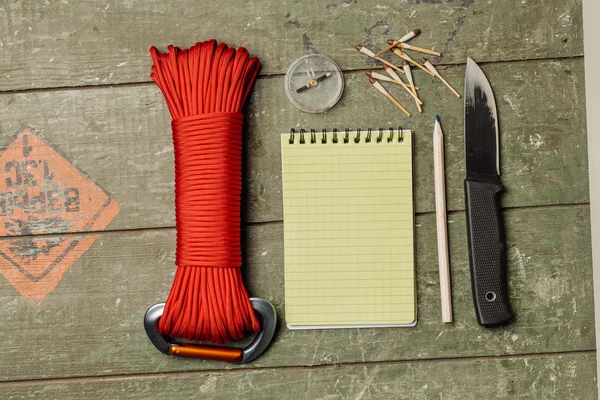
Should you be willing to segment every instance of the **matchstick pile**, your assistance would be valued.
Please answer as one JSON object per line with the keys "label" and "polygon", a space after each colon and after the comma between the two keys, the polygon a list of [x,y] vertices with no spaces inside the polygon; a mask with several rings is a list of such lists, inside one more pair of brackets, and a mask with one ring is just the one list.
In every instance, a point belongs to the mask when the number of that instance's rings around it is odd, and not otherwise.
{"label": "matchstick pile", "polygon": [[[402,86],[412,98],[415,102],[419,112],[422,112],[422,107],[423,103],[420,99],[417,92],[419,89],[414,82],[410,65],[415,66],[432,77],[436,77],[443,83],[459,98],[460,95],[440,74],[434,66],[424,57],[421,58],[421,65],[402,50],[409,50],[436,56],[441,56],[441,53],[435,51],[414,46],[406,43],[420,33],[419,29],[415,29],[398,40],[387,40],[388,46],[376,54],[362,45],[357,45],[356,49],[360,52],[370,57],[383,63],[385,67],[386,75],[373,71],[367,71],[366,74],[369,78],[371,84],[409,117],[412,114],[394,98],[379,81],[390,82]],[[402,68],[382,58],[381,55],[389,51],[402,59]],[[404,82],[397,73],[405,75],[408,82]]]}

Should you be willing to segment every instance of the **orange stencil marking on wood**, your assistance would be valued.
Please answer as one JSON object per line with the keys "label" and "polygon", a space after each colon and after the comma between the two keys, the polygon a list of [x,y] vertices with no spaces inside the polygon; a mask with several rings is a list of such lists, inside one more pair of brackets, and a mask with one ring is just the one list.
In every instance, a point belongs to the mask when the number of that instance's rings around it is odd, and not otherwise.
{"label": "orange stencil marking on wood", "polygon": [[0,236],[24,236],[18,238],[0,241],[0,272],[19,293],[39,306],[43,300],[57,285],[65,273],[73,264],[96,240],[97,236],[55,236],[38,237],[34,235],[96,230],[103,230],[119,212],[119,206],[106,191],[90,180],[85,173],[74,166],[52,146],[39,138],[29,129],[22,129],[0,156],[0,171],[3,175],[0,181]]}

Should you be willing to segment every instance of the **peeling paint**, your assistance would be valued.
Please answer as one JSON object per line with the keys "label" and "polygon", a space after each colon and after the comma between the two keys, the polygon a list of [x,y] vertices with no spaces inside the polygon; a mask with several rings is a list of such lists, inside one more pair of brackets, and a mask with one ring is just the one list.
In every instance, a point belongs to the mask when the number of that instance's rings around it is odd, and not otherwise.
{"label": "peeling paint", "polygon": [[533,148],[537,150],[541,146],[545,143],[544,142],[542,136],[538,134],[534,134],[536,135],[530,135],[529,138],[529,144],[534,147]]}
{"label": "peeling paint", "polygon": [[512,98],[507,94],[502,98],[509,104],[511,108],[517,115],[517,116],[521,116],[522,115],[520,111],[520,105],[517,101],[517,100]]}
{"label": "peeling paint", "polygon": [[573,17],[568,13],[564,13],[560,15],[559,14],[558,20],[560,24],[564,27],[568,27],[572,25]]}

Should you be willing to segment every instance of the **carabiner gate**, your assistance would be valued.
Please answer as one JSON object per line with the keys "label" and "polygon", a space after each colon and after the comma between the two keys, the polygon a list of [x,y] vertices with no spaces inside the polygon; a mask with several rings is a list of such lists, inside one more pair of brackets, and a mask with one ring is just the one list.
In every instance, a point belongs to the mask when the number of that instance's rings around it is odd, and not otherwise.
{"label": "carabiner gate", "polygon": [[261,329],[250,344],[242,349],[217,346],[171,343],[169,338],[162,335],[158,332],[158,322],[163,313],[165,303],[158,303],[150,307],[147,311],[144,318],[144,327],[149,339],[158,350],[165,354],[180,357],[184,357],[226,361],[237,363],[247,363],[252,361],[258,357],[264,352],[271,342],[275,332],[277,321],[276,312],[274,308],[268,301],[258,298],[250,298],[253,308],[261,320]]}

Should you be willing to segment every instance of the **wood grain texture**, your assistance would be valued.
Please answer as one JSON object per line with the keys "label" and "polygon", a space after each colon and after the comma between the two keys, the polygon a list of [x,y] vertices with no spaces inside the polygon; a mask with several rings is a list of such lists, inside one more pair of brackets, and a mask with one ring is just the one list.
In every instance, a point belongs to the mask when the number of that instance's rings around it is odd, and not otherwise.
{"label": "wood grain texture", "polygon": [[[4,111],[0,131],[5,137],[26,123],[34,127],[42,137],[59,147],[69,159],[109,192],[121,207],[121,212],[108,229],[123,229],[174,226],[173,193],[173,149],[170,130],[170,119],[162,95],[153,84],[82,90],[0,94],[0,106]],[[281,167],[279,134],[292,127],[321,128],[387,127],[401,125],[415,129],[415,206],[418,213],[434,211],[432,132],[435,113],[440,115],[446,137],[446,169],[448,210],[463,210],[464,149],[463,138],[463,100],[457,98],[439,81],[417,71],[415,75],[425,107],[425,113],[407,118],[371,86],[363,73],[348,73],[345,92],[340,103],[326,114],[308,115],[299,112],[288,100],[284,92],[282,78],[259,79],[246,114],[246,218],[248,222],[282,220]],[[581,203],[588,200],[583,67],[583,60],[525,62],[484,66],[485,71],[493,85],[500,118],[502,176],[507,192],[501,201],[504,207]],[[458,88],[464,77],[464,67],[451,67],[442,72]],[[390,92],[414,112],[414,104],[402,89],[389,83]]]}
{"label": "wood grain texture", "polygon": [[105,380],[88,380],[9,384],[0,386],[0,397],[14,399],[58,399],[63,400],[89,398],[116,399],[142,398],[147,399],[187,399],[200,397],[207,400],[252,399],[329,399],[333,400],[354,399],[466,400],[493,399],[590,399],[596,388],[595,375],[596,360],[594,354],[574,354],[576,355],[472,360],[447,360],[417,363],[348,365],[297,369],[261,369],[242,372],[238,371],[165,375],[156,375]]}
{"label": "wood grain texture", "polygon": [[[5,280],[0,278],[0,352],[0,398],[23,399],[136,398],[277,399],[281,398],[374,399],[470,399],[493,398],[542,399],[592,399],[596,389],[594,323],[586,145],[581,0],[526,1],[522,0],[346,0],[277,2],[257,0],[243,2],[131,0],[102,4],[89,0],[37,1],[17,0],[0,4],[0,133],[0,148],[12,133],[29,124],[118,201],[122,211],[105,232],[90,234],[57,230],[33,240],[83,237],[96,242],[69,270],[39,308],[33,305]],[[245,271],[249,291],[272,302],[278,309],[280,328],[272,347],[250,366],[177,359],[160,354],[147,340],[141,321],[147,307],[166,298],[174,275],[173,151],[170,120],[162,95],[150,81],[148,48],[173,43],[182,47],[214,37],[235,46],[244,45],[264,64],[246,112],[245,207]],[[415,186],[418,305],[417,328],[310,331],[290,331],[285,328],[283,288],[283,237],[279,134],[293,127],[317,128],[400,126],[415,129]],[[375,51],[416,27],[424,32],[410,44],[441,51],[444,56],[430,59],[449,83],[461,93],[467,55],[481,63],[494,89],[500,119],[502,179],[508,191],[503,198],[507,236],[510,295],[517,319],[507,327],[487,330],[476,325],[470,290],[463,198],[463,104],[442,83],[418,70],[414,74],[426,112],[407,118],[372,88],[362,72],[382,66],[353,50],[358,42]],[[283,89],[283,75],[292,61],[304,54],[317,52],[333,58],[345,72],[346,89],[339,105],[323,115],[303,115],[289,103]],[[440,114],[446,137],[446,183],[449,214],[448,222],[455,324],[441,324],[434,210],[432,139],[433,115]],[[401,88],[385,85],[411,112],[416,111],[413,101]],[[89,86],[83,89],[29,90]]]}
{"label": "wood grain texture", "polygon": [[416,27],[424,32],[410,43],[415,45],[440,51],[444,55],[434,63],[463,63],[467,55],[477,55],[477,61],[491,61],[581,56],[583,50],[580,0],[550,0],[541,6],[534,1],[508,0],[497,1],[449,0],[374,0],[366,1],[348,0],[280,2],[261,0],[242,2],[204,1],[200,4],[192,0],[166,3],[160,0],[99,3],[92,0],[35,2],[22,0],[0,4],[1,90],[111,84],[148,81],[150,60],[147,50],[153,45],[163,48],[172,43],[184,48],[196,42],[214,37],[232,45],[244,45],[263,62],[263,74],[283,74],[293,60],[304,54],[319,52],[336,60],[344,70],[369,68],[372,63],[356,53],[354,45],[361,43],[375,51],[385,47],[387,39],[400,37]]}
{"label": "wood grain texture", "polygon": [[[273,303],[280,314],[279,331],[271,349],[253,363],[251,367],[329,364],[512,354],[548,353],[594,349],[594,329],[589,217],[588,207],[558,207],[546,210],[523,209],[506,212],[510,294],[517,320],[506,328],[486,329],[477,325],[471,296],[464,214],[450,214],[449,231],[455,324],[440,323],[439,289],[434,214],[423,215],[416,219],[418,310],[418,325],[414,328],[320,330],[316,331],[290,331],[285,328],[283,309],[283,228],[281,223],[259,224],[246,229],[246,271],[249,292]],[[165,229],[126,233],[120,232],[99,234],[96,244],[78,260],[39,308],[33,306],[4,281],[0,281],[1,342],[0,379],[5,380],[230,368],[236,365],[166,357],[157,351],[148,340],[142,326],[143,314],[150,305],[165,299],[173,278],[174,230]]]}

